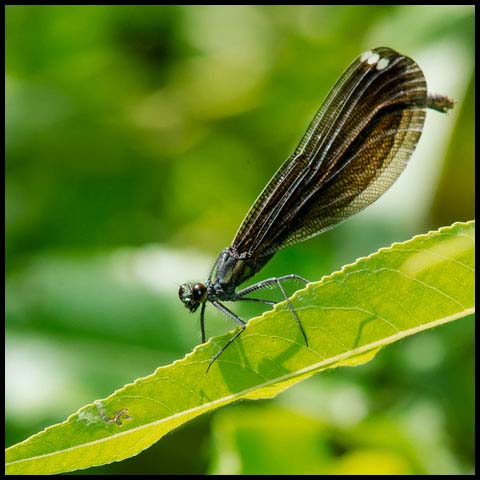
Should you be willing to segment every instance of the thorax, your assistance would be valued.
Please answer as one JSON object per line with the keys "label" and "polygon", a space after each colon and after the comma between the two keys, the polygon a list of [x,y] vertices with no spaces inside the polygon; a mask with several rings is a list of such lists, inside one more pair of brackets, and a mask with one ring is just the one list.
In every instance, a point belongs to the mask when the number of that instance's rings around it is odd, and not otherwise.
{"label": "thorax", "polygon": [[235,289],[258,271],[253,268],[253,264],[248,256],[243,254],[238,255],[229,248],[225,248],[219,255],[215,263],[207,283],[209,297],[213,299],[226,300],[234,299],[235,293]]}

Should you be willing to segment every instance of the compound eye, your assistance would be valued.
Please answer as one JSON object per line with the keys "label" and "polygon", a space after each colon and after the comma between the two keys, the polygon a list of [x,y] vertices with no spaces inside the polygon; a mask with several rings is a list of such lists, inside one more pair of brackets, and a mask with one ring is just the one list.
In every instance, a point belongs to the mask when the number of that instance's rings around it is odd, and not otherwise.
{"label": "compound eye", "polygon": [[192,295],[195,300],[196,301],[200,303],[205,302],[207,298],[207,289],[205,285],[200,283],[194,285],[192,291]]}

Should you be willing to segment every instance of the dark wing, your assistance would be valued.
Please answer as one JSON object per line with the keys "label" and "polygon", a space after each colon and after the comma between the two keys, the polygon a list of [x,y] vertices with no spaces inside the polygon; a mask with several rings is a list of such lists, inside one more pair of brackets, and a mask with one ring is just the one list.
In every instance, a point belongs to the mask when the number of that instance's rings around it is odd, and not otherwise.
{"label": "dark wing", "polygon": [[258,257],[269,256],[278,249],[321,233],[363,209],[379,198],[396,180],[405,167],[420,137],[424,122],[427,103],[427,88],[423,73],[413,60],[387,48],[377,48],[361,55],[353,62],[331,90],[295,151],[279,169],[248,212],[231,245],[234,252]]}

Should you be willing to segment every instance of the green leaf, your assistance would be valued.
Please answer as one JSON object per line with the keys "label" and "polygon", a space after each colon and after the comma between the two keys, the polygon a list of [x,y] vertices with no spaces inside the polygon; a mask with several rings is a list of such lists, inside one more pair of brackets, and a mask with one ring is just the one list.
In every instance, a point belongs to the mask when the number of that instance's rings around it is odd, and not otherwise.
{"label": "green leaf", "polygon": [[271,311],[250,321],[244,333],[214,364],[207,375],[206,369],[212,357],[233,333],[213,338],[173,364],[159,368],[151,375],[127,385],[104,400],[87,405],[72,415],[64,422],[51,427],[6,450],[6,473],[11,474],[45,474],[65,472],[117,461],[133,456],[150,446],[169,431],[197,416],[240,399],[258,399],[272,397],[301,380],[323,370],[340,366],[355,366],[370,360],[383,347],[400,339],[471,314],[474,310],[474,243],[475,221],[452,225],[381,250],[311,284],[294,294],[291,300],[302,321],[309,340],[309,347],[305,346],[301,333],[285,302],[279,304]]}

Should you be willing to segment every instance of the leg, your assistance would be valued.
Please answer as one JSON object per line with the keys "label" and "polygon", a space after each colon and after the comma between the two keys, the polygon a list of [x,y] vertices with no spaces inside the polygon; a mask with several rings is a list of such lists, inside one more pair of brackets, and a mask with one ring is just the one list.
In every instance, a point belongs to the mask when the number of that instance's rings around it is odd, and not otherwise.
{"label": "leg", "polygon": [[202,339],[202,343],[205,343],[206,339],[205,331],[204,320],[205,314],[206,302],[204,302],[201,307],[200,318],[200,322]]}
{"label": "leg", "polygon": [[263,280],[256,283],[239,291],[236,295],[235,300],[239,300],[239,297],[242,297],[254,291],[273,285],[278,284],[277,282],[279,281],[293,279],[297,279],[304,282],[306,284],[310,282],[305,278],[295,274],[291,274],[280,277],[273,277],[269,279]]}
{"label": "leg", "polygon": [[294,279],[298,279],[306,283],[310,283],[307,279],[295,274],[291,274],[280,277],[275,277],[265,280],[259,282],[238,292],[234,300],[245,300],[262,301],[257,299],[253,299],[241,298],[249,293],[267,287],[271,285],[277,285],[281,292],[285,300],[297,323],[304,338],[306,346],[308,346],[308,341],[302,324],[282,285],[281,282],[283,280]]}
{"label": "leg", "polygon": [[235,298],[235,301],[249,301],[258,302],[270,305],[275,305],[277,302],[269,300],[255,298],[243,297],[238,297],[240,298]]}
{"label": "leg", "polygon": [[229,309],[219,302],[213,300],[212,304],[221,311],[236,322],[241,328],[233,337],[229,339],[227,343],[216,353],[210,362],[207,368],[206,373],[207,373],[212,365],[215,361],[233,342],[244,330],[246,326],[246,324],[242,319],[232,312]]}
{"label": "leg", "polygon": [[289,308],[297,322],[298,325],[304,338],[306,346],[308,347],[308,341],[302,324],[298,316],[285,291],[280,281],[280,279],[277,279],[277,284],[282,293]]}

